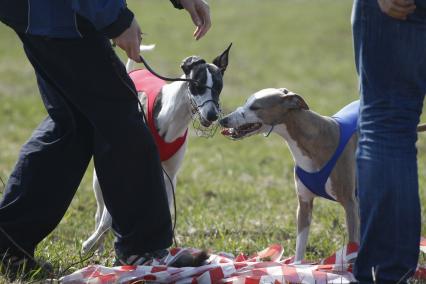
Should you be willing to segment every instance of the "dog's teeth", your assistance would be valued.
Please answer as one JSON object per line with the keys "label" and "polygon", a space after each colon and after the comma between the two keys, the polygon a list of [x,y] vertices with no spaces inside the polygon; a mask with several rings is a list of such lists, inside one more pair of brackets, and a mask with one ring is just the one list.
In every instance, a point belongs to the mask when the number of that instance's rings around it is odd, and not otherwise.
{"label": "dog's teeth", "polygon": [[232,128],[225,128],[227,129],[223,129],[221,132],[221,134],[225,136],[229,136],[233,135],[234,131],[234,129]]}

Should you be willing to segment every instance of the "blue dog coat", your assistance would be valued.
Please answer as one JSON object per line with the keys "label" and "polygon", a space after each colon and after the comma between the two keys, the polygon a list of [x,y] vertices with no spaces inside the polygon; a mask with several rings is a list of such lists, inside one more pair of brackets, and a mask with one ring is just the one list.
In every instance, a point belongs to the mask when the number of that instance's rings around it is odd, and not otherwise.
{"label": "blue dog coat", "polygon": [[339,144],[334,154],[321,170],[311,173],[304,170],[296,165],[295,172],[302,183],[313,193],[319,196],[335,201],[335,199],[328,194],[325,189],[326,182],[330,175],[337,161],[344,149],[346,145],[356,130],[357,126],[359,111],[359,100],[351,103],[331,117],[338,123],[340,132]]}

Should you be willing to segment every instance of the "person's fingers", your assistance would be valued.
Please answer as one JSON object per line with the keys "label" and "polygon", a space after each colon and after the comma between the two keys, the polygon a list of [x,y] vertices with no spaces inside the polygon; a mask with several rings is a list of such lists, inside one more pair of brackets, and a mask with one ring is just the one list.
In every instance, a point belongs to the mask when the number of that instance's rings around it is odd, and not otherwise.
{"label": "person's fingers", "polygon": [[417,8],[416,7],[413,3],[415,3],[411,0],[378,0],[378,1],[381,11],[391,17],[401,20],[405,20],[410,13],[415,12],[413,11]]}
{"label": "person's fingers", "polygon": [[130,49],[130,58],[135,61],[138,62],[140,62],[140,44],[138,40],[135,45],[133,43]]}
{"label": "person's fingers", "polygon": [[201,28],[197,26],[195,30],[194,31],[193,36],[196,38],[198,35],[201,29]]}
{"label": "person's fingers", "polygon": [[194,37],[198,40],[201,38],[207,33],[211,26],[211,21],[209,7],[206,2],[201,2],[196,8],[198,14],[203,23],[202,25],[198,27],[194,33]]}
{"label": "person's fingers", "polygon": [[403,7],[407,7],[411,6],[415,4],[414,1],[415,0],[393,0],[393,3],[396,5]]}
{"label": "person's fingers", "polygon": [[204,36],[207,32],[206,28],[203,26],[199,29],[198,30],[198,31],[195,36],[195,39],[198,40]]}
{"label": "person's fingers", "polygon": [[142,41],[142,32],[138,26],[137,33],[135,36],[135,40],[136,42],[132,47],[133,51],[132,52],[133,56],[135,56],[136,60],[134,59],[136,62],[141,62],[140,57],[140,48]]}
{"label": "person's fingers", "polygon": [[201,38],[207,33],[211,26],[211,20],[209,8],[207,4],[206,4],[202,6],[204,7],[199,7],[197,10],[203,21],[203,24],[196,35],[196,38],[197,40]]}
{"label": "person's fingers", "polygon": [[378,0],[379,6],[381,10],[383,13],[387,13],[390,9],[391,3],[389,0]]}
{"label": "person's fingers", "polygon": [[198,26],[194,32],[194,35],[193,35],[196,40],[198,40],[200,37],[201,32],[202,34],[203,26],[200,26],[199,28]]}
{"label": "person's fingers", "polygon": [[203,23],[198,14],[196,8],[194,4],[193,4],[186,7],[184,8],[187,10],[190,15],[193,22],[197,27],[200,27],[202,24]]}
{"label": "person's fingers", "polygon": [[406,20],[409,14],[412,14],[410,13],[406,13],[396,12],[393,10],[392,10],[387,13],[387,14],[392,17],[398,19],[402,20]]}
{"label": "person's fingers", "polygon": [[116,41],[116,43],[119,47],[125,51],[127,56],[131,59],[137,62],[140,62],[140,56],[139,58],[141,41],[139,37],[138,35],[138,37],[134,37],[130,39],[121,41],[120,40]]}
{"label": "person's fingers", "polygon": [[207,33],[211,26],[211,24],[206,24],[206,25],[202,27],[196,37],[197,40],[201,38]]}
{"label": "person's fingers", "polygon": [[206,1],[202,0],[181,0],[180,3],[190,15],[194,24],[195,24],[196,28],[193,35],[197,40],[204,36],[210,28],[211,26],[210,11],[209,6]]}
{"label": "person's fingers", "polygon": [[398,13],[407,14],[411,13],[415,10],[416,6],[415,5],[403,6],[395,5],[391,5],[390,7],[390,11],[393,11]]}
{"label": "person's fingers", "polygon": [[399,8],[395,8],[397,7],[393,6],[388,10],[387,14],[392,17],[395,18],[405,20],[409,14],[413,13],[415,9],[404,10],[406,9],[402,10]]}
{"label": "person's fingers", "polygon": [[392,11],[388,11],[386,14],[391,17],[397,19],[401,20],[405,20],[407,19],[407,15]]}
{"label": "person's fingers", "polygon": [[141,29],[135,18],[132,22],[130,27],[117,37],[113,39],[113,42],[126,52],[127,56],[131,59],[137,62],[140,62],[140,56],[139,58],[140,50],[140,45],[142,40],[141,35]]}

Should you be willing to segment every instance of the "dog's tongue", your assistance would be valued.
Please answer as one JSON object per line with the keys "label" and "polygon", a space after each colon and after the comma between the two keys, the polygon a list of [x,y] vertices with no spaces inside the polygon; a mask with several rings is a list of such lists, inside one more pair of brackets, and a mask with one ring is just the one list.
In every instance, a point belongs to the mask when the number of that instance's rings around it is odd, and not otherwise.
{"label": "dog's tongue", "polygon": [[234,129],[232,128],[226,128],[222,130],[221,133],[222,135],[226,136],[230,136],[234,133]]}

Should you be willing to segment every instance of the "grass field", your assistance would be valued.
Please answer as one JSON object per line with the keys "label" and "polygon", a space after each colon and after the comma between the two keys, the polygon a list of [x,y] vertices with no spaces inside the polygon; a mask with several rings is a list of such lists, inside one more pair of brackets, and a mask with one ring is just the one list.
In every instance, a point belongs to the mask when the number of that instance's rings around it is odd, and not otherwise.
{"label": "grass field", "polygon": [[[188,55],[197,54],[211,60],[226,48],[230,41],[234,43],[226,76],[222,99],[224,111],[228,112],[245,101],[248,95],[264,87],[286,87],[301,94],[313,110],[329,116],[346,104],[357,99],[357,81],[354,67],[350,24],[351,0],[262,0],[211,0],[213,28],[206,38],[199,42],[192,40],[192,25],[185,12],[174,10],[167,1],[149,0],[140,1],[134,0],[128,4],[135,12],[146,36],[143,42],[157,44],[156,51],[145,55],[154,67],[165,74],[180,75],[179,63]],[[283,244],[287,255],[294,255],[296,234],[295,215],[297,205],[293,181],[293,161],[285,143],[277,135],[266,138],[260,136],[234,143],[216,134],[211,140],[192,136],[183,169],[179,177],[177,195],[178,221],[176,235],[180,245],[232,252],[254,252],[276,241]],[[4,26],[0,26],[0,175],[4,180],[9,176],[17,157],[20,147],[46,114],[39,96],[32,68],[28,63],[16,36]],[[95,201],[91,187],[92,167],[90,167],[71,206],[57,229],[38,247],[37,256],[54,262],[61,270],[80,260],[79,251],[83,240],[92,232],[94,225]],[[307,257],[315,259],[328,255],[346,242],[343,211],[337,204],[317,199],[315,205]],[[426,134],[419,137],[419,170],[422,205],[423,226],[422,235],[426,235]],[[105,255],[96,256],[85,262],[72,265],[70,272],[89,263],[111,264],[113,254],[110,235]]]}

